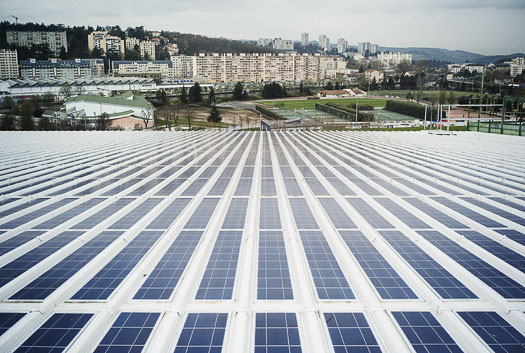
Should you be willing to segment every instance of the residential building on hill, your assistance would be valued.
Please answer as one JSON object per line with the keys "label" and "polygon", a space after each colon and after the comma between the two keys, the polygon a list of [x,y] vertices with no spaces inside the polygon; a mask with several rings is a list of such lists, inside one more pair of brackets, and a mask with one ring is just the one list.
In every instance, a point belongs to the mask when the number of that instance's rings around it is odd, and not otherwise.
{"label": "residential building on hill", "polygon": [[525,57],[519,57],[511,60],[510,67],[510,73],[512,77],[516,77],[518,75],[522,74],[525,69]]}
{"label": "residential building on hill", "polygon": [[115,54],[123,56],[125,52],[125,45],[124,41],[120,37],[114,36],[109,35],[107,31],[95,31],[88,35],[88,48],[91,52],[95,49],[101,49],[104,55],[111,54]]}
{"label": "residential building on hill", "polygon": [[151,41],[141,41],[139,45],[140,52],[142,60],[155,60],[156,56],[156,46],[155,42]]}
{"label": "residential building on hill", "polygon": [[302,33],[301,36],[301,46],[306,47],[308,45],[309,41],[309,34],[307,33]]}
{"label": "residential building on hill", "polygon": [[84,59],[64,60],[52,58],[48,60],[39,60],[33,59],[25,60],[20,62],[20,77],[23,79],[31,79],[35,80],[44,79],[72,79],[87,78],[85,79],[100,77],[104,76],[104,63],[102,59]]}
{"label": "residential building on hill", "polygon": [[412,54],[404,53],[396,52],[398,53],[388,52],[378,53],[377,58],[378,60],[390,67],[394,67],[400,64],[401,62],[406,61],[410,63],[412,63],[412,58],[413,60]]}
{"label": "residential building on hill", "polygon": [[59,56],[62,48],[67,52],[68,50],[66,31],[54,32],[32,31],[7,31],[6,34],[8,44],[23,47],[31,47],[35,45],[40,45],[47,44],[50,50],[55,56]]}
{"label": "residential building on hill", "polygon": [[18,59],[17,50],[13,50],[1,49],[0,52],[0,78],[6,79],[7,78],[18,78],[19,76],[18,63]]}
{"label": "residential building on hill", "polygon": [[367,51],[370,54],[375,55],[378,51],[378,46],[379,45],[368,42],[360,42],[362,43],[358,43],[358,53],[362,55],[365,55]]}

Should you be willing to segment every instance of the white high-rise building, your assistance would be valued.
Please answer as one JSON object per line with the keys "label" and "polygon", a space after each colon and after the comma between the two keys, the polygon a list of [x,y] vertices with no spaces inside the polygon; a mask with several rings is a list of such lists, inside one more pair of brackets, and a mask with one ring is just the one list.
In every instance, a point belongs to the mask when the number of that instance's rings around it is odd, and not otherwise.
{"label": "white high-rise building", "polygon": [[126,50],[133,51],[135,48],[135,46],[139,46],[141,41],[137,38],[131,37],[127,37],[125,40],[125,44]]}
{"label": "white high-rise building", "polygon": [[170,58],[172,62],[172,77],[179,78],[192,78],[193,76],[194,60],[194,56],[178,55],[172,55]]}
{"label": "white high-rise building", "polygon": [[258,46],[267,47],[265,46],[270,46],[272,42],[272,39],[270,38],[260,38],[259,40],[258,38],[257,44]]}
{"label": "white high-rise building", "polygon": [[308,45],[309,41],[309,34],[307,33],[302,33],[301,36],[301,46],[306,47]]}
{"label": "white high-rise building", "polygon": [[17,50],[13,50],[1,49],[0,52],[0,78],[4,79],[13,78],[19,78],[18,63],[18,59]]}
{"label": "white high-rise building", "polygon": [[280,38],[276,38],[272,40],[272,48],[278,50],[285,50],[289,51],[294,50],[294,44],[292,40],[285,40]]}
{"label": "white high-rise building", "polygon": [[17,31],[7,31],[6,34],[8,44],[24,47],[31,47],[34,45],[38,45],[47,44],[49,48],[54,55],[59,56],[61,51],[62,47],[68,52],[66,31],[58,32],[39,32]]}
{"label": "white high-rise building", "polygon": [[20,61],[20,75],[22,79],[44,80],[49,79],[73,79],[102,77],[104,74],[104,64],[103,59],[84,59],[64,60],[53,58],[48,60],[40,60],[32,59]]}
{"label": "white high-rise building", "polygon": [[156,50],[156,46],[155,42],[149,41],[141,41],[139,45],[142,59],[147,60],[155,60]]}
{"label": "white high-rise building", "polygon": [[338,53],[341,54],[345,53],[347,51],[348,43],[344,38],[339,38],[338,40],[337,47]]}
{"label": "white high-rise building", "polygon": [[325,51],[329,51],[330,49],[330,40],[326,35],[322,34],[319,37],[319,47],[323,49]]}
{"label": "white high-rise building", "polygon": [[373,55],[377,53],[378,51],[378,46],[377,44],[373,44],[369,42],[362,42],[358,44],[358,50],[359,54],[364,55],[365,55],[368,50],[368,53]]}
{"label": "white high-rise building", "polygon": [[124,55],[125,49],[125,45],[124,40],[116,36],[109,35],[107,31],[95,31],[88,35],[88,48],[91,52],[95,49],[101,49],[105,55],[109,53],[110,54],[115,54]]}
{"label": "white high-rise building", "polygon": [[511,60],[510,69],[510,73],[512,77],[516,77],[518,75],[522,74],[525,69],[525,57],[519,57]]}

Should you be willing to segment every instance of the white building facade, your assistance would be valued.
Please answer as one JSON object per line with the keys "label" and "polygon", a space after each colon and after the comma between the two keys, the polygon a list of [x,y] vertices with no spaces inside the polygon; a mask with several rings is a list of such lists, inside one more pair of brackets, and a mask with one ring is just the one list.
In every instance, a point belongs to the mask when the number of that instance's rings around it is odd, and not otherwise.
{"label": "white building facade", "polygon": [[1,49],[0,52],[0,78],[6,79],[7,78],[19,78],[18,61],[18,57],[17,50],[13,50]]}
{"label": "white building facade", "polygon": [[518,75],[522,74],[525,69],[525,57],[517,57],[519,58],[512,59],[510,65],[510,73],[512,77],[516,77]]}
{"label": "white building facade", "polygon": [[309,41],[309,34],[307,33],[302,33],[301,36],[301,46],[306,47],[308,45]]}
{"label": "white building facade", "polygon": [[172,62],[167,60],[143,60],[141,61],[112,61],[112,72],[114,76],[143,77],[157,77],[155,78],[169,77],[173,77]]}
{"label": "white building facade", "polygon": [[344,38],[339,38],[338,40],[337,47],[338,53],[341,54],[345,53],[347,51],[348,43]]}
{"label": "white building facade", "polygon": [[377,58],[378,60],[391,67],[398,66],[401,62],[406,61],[410,63],[412,63],[413,58],[412,54],[404,53],[396,52],[398,53],[388,52],[378,53]]}
{"label": "white building facade", "polygon": [[104,75],[104,63],[102,59],[85,59],[63,60],[54,58],[49,60],[41,60],[31,59],[20,62],[20,77],[23,79],[39,80],[44,79],[74,79],[85,78],[87,79],[101,77]]}
{"label": "white building facade", "polygon": [[49,48],[54,55],[59,56],[62,48],[63,47],[67,53],[68,52],[66,31],[57,32],[27,31],[7,31],[6,34],[8,44],[24,47],[30,47],[37,45],[47,44]]}
{"label": "white building facade", "polygon": [[125,42],[120,37],[114,36],[109,35],[107,31],[95,31],[88,35],[88,48],[91,52],[95,49],[101,49],[105,55],[110,54],[115,54],[123,56],[125,52]]}

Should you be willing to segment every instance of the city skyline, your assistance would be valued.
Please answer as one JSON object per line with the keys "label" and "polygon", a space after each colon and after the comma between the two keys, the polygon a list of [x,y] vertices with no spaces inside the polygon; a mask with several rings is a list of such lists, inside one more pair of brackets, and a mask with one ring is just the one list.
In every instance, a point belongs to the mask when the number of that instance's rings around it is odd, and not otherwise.
{"label": "city skyline", "polygon": [[298,3],[287,3],[270,0],[264,4],[252,1],[217,3],[206,0],[200,0],[189,3],[151,1],[147,4],[132,0],[127,2],[125,7],[122,2],[104,3],[98,0],[88,3],[62,3],[52,0],[43,5],[32,0],[22,3],[11,0],[5,0],[0,15],[1,20],[15,21],[10,15],[18,16],[20,23],[31,22],[37,23],[93,26],[119,25],[123,28],[141,26],[151,30],[164,30],[198,34],[215,37],[256,40],[262,37],[272,37],[299,40],[302,32],[308,33],[311,40],[325,33],[333,42],[342,37],[354,46],[363,41],[370,41],[386,47],[430,47],[468,51],[486,55],[507,54],[525,51],[525,46],[519,39],[525,35],[525,29],[521,24],[525,14],[525,2],[517,0],[505,0],[497,2],[497,6],[487,1],[443,1],[438,4],[428,1],[406,1],[401,4],[383,0],[373,0],[363,4],[352,1],[336,1],[322,6],[309,0]]}

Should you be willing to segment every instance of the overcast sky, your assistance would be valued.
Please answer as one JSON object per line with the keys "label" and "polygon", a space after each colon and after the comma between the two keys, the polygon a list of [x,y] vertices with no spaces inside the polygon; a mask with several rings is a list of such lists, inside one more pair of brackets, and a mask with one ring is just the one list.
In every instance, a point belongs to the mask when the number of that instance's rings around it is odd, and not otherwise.
{"label": "overcast sky", "polygon": [[150,30],[169,30],[236,39],[256,39],[262,37],[276,37],[299,40],[301,32],[308,32],[311,40],[318,40],[319,34],[327,34],[333,44],[342,36],[353,46],[362,41],[371,41],[381,46],[414,47],[432,47],[470,51],[488,55],[525,52],[525,0],[359,0],[331,0],[327,1],[311,0],[150,0],[68,0],[2,0],[0,15],[1,20],[13,20],[10,15],[18,16],[20,22],[61,23],[68,25],[119,25],[123,28],[143,25]]}

